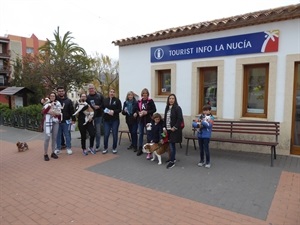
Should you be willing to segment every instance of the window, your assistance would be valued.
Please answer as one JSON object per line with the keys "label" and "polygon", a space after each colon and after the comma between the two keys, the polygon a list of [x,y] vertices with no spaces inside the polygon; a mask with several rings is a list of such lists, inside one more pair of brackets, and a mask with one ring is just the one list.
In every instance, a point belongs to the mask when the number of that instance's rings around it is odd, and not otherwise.
{"label": "window", "polygon": [[158,95],[169,95],[171,92],[171,70],[158,70],[157,72],[158,80],[157,78],[158,84]]}
{"label": "window", "polygon": [[155,101],[160,101],[165,102],[166,100],[166,96],[167,96],[171,93],[175,93],[176,95],[176,64],[163,64],[159,65],[152,65],[151,68],[151,85],[152,87],[150,91],[150,95],[154,100]]}
{"label": "window", "polygon": [[4,76],[2,75],[0,75],[0,86],[4,86]]}
{"label": "window", "polygon": [[26,48],[26,53],[29,54],[34,53],[34,49],[29,47]]}
{"label": "window", "polygon": [[266,118],[267,116],[268,96],[269,64],[257,64],[255,65],[244,65],[244,83],[243,88],[244,86],[243,99],[243,116],[247,117],[251,116],[252,117],[257,117]]}
{"label": "window", "polygon": [[213,115],[214,114],[216,114],[217,108],[217,78],[218,68],[216,67],[203,67],[205,68],[200,68],[200,92],[199,97],[200,95],[199,102],[199,113],[202,113],[202,107],[207,104],[211,105]]}

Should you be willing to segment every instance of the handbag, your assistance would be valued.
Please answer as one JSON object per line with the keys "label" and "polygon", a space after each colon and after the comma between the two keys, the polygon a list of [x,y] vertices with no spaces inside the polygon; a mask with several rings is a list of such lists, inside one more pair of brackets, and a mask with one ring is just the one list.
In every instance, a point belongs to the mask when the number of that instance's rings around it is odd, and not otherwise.
{"label": "handbag", "polygon": [[180,125],[180,127],[182,130],[185,126],[184,121],[183,119]]}

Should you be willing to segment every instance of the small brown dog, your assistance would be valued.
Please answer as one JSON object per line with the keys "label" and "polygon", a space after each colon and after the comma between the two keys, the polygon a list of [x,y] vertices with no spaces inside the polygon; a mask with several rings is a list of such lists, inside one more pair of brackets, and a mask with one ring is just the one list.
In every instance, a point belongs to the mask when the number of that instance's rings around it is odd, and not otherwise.
{"label": "small brown dog", "polygon": [[17,142],[16,144],[18,148],[18,152],[23,152],[29,149],[28,144],[25,142]]}
{"label": "small brown dog", "polygon": [[153,161],[156,159],[156,155],[158,159],[158,165],[160,165],[162,164],[161,155],[165,153],[167,151],[170,156],[170,152],[169,143],[167,142],[163,144],[159,143],[146,143],[143,147],[143,152],[148,153],[153,153],[151,161]]}

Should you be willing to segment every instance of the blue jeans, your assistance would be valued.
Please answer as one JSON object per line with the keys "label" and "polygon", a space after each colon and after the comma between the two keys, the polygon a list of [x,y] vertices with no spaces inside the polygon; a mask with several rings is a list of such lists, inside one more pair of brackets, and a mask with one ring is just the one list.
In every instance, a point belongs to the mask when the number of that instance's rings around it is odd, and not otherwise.
{"label": "blue jeans", "polygon": [[204,163],[209,164],[210,164],[210,156],[209,145],[210,139],[208,138],[198,138],[198,140],[200,151],[200,162],[204,162],[204,152],[205,154],[206,162]]}
{"label": "blue jeans", "polygon": [[107,149],[108,147],[108,143],[110,132],[112,129],[113,141],[113,149],[116,149],[117,147],[118,137],[118,133],[120,121],[121,120],[117,119],[115,120],[107,121],[103,121],[104,127],[104,149]]}
{"label": "blue jeans", "polygon": [[170,149],[170,161],[173,162],[175,161],[176,155],[176,143],[169,143]]}
{"label": "blue jeans", "polygon": [[63,134],[65,138],[66,144],[67,149],[71,149],[71,137],[70,128],[71,124],[67,124],[66,122],[62,122],[64,123],[60,123],[59,126],[57,137],[57,149],[60,150],[61,150],[61,142],[62,134]]}
{"label": "blue jeans", "polygon": [[95,135],[96,143],[96,148],[99,148],[100,146],[101,131],[102,117],[95,117],[94,120],[94,124],[96,131],[96,137]]}
{"label": "blue jeans", "polygon": [[132,124],[126,124],[128,125],[129,133],[130,131],[131,141],[131,145],[136,148],[137,146],[137,135],[138,123],[134,123]]}
{"label": "blue jeans", "polygon": [[[139,138],[138,140],[139,144],[139,148],[142,148],[143,144],[144,136],[144,134],[146,126],[142,121],[142,123],[138,123]],[[147,132],[147,141],[148,143],[151,139],[150,132]]]}

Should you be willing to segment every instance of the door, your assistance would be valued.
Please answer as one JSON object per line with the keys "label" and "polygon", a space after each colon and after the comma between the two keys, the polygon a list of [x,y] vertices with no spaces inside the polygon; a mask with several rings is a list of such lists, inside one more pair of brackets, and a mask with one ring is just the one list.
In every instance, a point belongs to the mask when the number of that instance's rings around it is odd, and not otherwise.
{"label": "door", "polygon": [[292,125],[292,135],[291,142],[292,140],[291,147],[291,154],[298,155],[300,155],[300,62],[296,62],[295,65],[294,85],[294,89],[293,106]]}

